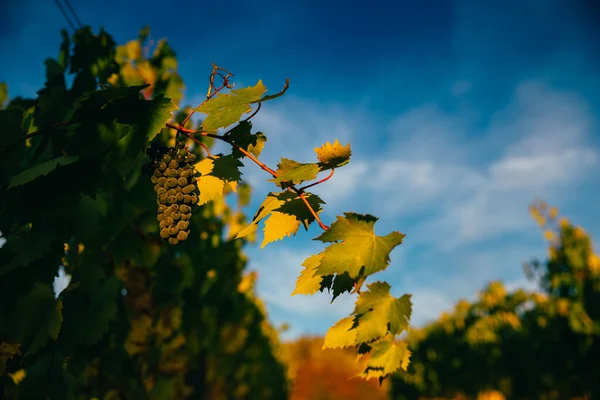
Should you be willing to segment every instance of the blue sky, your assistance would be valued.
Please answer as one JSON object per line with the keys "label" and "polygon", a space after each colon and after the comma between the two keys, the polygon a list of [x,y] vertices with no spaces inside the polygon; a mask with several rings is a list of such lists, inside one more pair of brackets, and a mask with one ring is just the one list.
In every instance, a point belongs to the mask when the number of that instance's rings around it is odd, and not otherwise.
{"label": "blue sky", "polygon": [[[327,224],[344,211],[371,213],[381,218],[375,229],[379,235],[396,229],[406,234],[405,243],[394,251],[389,269],[375,277],[391,282],[394,294],[413,293],[414,323],[420,325],[434,318],[460,298],[471,297],[491,279],[502,279],[511,287],[529,286],[521,271],[521,262],[546,255],[545,244],[526,207],[536,198],[543,198],[592,234],[597,248],[600,244],[600,129],[600,24],[598,7],[591,0],[476,1],[459,0],[349,2],[216,2],[88,1],[70,0],[81,21],[97,30],[102,26],[121,44],[135,37],[142,26],[149,25],[154,38],[166,37],[179,56],[181,73],[187,84],[186,100],[195,105],[202,100],[211,61],[235,72],[238,85],[254,84],[259,78],[275,93],[289,76],[292,84],[286,96],[264,105],[253,125],[269,137],[263,160],[273,167],[280,156],[311,162],[315,157],[311,149],[334,139],[352,143],[353,159],[326,184],[315,190],[328,204],[322,215]],[[320,234],[316,226],[294,238],[271,244],[262,250],[249,246],[250,267],[259,271],[259,294],[266,300],[272,321],[292,324],[286,338],[305,333],[321,333],[353,309],[353,298],[345,295],[330,306],[327,295],[289,297],[304,258],[323,248],[310,239]],[[43,60],[57,55],[61,28],[68,27],[53,0],[9,0],[0,19],[0,79],[8,82],[10,95],[33,96],[44,80]],[[254,208],[271,189],[263,172],[248,164],[243,176],[254,184]]]}

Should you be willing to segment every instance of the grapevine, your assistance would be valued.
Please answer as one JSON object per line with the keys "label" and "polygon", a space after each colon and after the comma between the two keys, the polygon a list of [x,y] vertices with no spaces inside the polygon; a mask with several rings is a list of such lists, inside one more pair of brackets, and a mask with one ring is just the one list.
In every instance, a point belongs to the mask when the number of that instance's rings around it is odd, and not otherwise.
{"label": "grapevine", "polygon": [[[266,103],[286,94],[289,80],[280,91],[269,95],[264,82],[234,90],[231,73],[213,64],[206,100],[196,107],[178,107],[184,88],[173,50],[162,40],[148,53],[148,30],[142,31],[139,38],[119,47],[104,30],[95,36],[88,27],[80,29],[71,40],[65,32],[58,60],[46,60],[46,82],[37,99],[12,99],[0,113],[0,231],[7,242],[0,248],[0,380],[4,398],[140,398],[167,399],[200,398],[284,398],[287,391],[283,369],[276,357],[276,337],[253,293],[253,286],[241,276],[246,262],[241,248],[262,229],[262,247],[318,225],[323,250],[304,259],[292,295],[311,295],[319,291],[332,292],[332,301],[344,294],[356,297],[354,312],[334,324],[325,335],[324,348],[354,347],[361,356],[361,378],[382,380],[400,369],[406,370],[412,352],[398,336],[407,331],[412,311],[411,295],[393,296],[389,283],[367,280],[390,265],[390,253],[406,236],[396,230],[382,236],[375,233],[376,216],[347,212],[325,224],[324,200],[308,190],[331,180],[335,171],[351,162],[351,146],[332,139],[315,149],[315,160],[303,162],[283,157],[275,168],[260,161],[268,137],[253,130],[252,119]],[[240,209],[249,204],[249,190],[242,180],[243,161],[263,169],[273,186],[250,221]],[[66,289],[55,294],[52,286],[59,264],[71,279]],[[211,155],[209,147],[218,140],[228,144],[231,152]],[[223,199],[234,192],[237,197],[237,210]],[[190,119],[195,112],[203,115],[201,123]],[[44,193],[44,207],[39,206],[40,193]]]}

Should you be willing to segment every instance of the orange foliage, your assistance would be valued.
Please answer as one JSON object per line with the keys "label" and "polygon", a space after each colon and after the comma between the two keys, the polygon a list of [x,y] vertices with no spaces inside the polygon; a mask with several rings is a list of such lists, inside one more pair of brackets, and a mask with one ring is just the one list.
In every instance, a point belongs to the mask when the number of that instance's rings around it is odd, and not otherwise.
{"label": "orange foliage", "polygon": [[362,371],[360,363],[356,363],[356,352],[351,349],[330,349],[322,350],[323,338],[315,337],[313,338],[301,338],[293,342],[285,343],[282,356],[288,366],[292,386],[289,400],[362,400],[366,399],[373,400],[389,400],[389,381],[384,381],[381,387],[376,379],[365,381],[355,376]]}

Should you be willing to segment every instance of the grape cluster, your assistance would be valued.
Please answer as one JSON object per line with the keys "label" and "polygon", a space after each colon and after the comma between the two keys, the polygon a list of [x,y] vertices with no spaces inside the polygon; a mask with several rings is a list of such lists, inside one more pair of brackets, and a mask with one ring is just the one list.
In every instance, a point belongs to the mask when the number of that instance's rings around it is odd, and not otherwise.
{"label": "grape cluster", "polygon": [[188,238],[192,206],[198,202],[197,189],[195,184],[194,169],[192,164],[197,157],[188,151],[184,142],[178,142],[174,148],[166,148],[155,142],[147,151],[152,160],[150,165],[153,172],[151,180],[154,185],[154,190],[157,195],[157,218],[159,222],[161,238],[174,245]]}

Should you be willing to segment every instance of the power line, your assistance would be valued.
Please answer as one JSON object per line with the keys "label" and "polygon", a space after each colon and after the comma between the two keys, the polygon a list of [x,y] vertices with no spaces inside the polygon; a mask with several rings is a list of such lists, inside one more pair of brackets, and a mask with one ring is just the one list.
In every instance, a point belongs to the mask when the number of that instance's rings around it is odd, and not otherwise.
{"label": "power line", "polygon": [[[54,0],[59,9],[70,27],[73,31],[77,31],[77,27],[73,22],[67,13],[64,7],[60,4],[59,0]],[[66,4],[73,16],[80,28],[82,24],[79,19],[68,1],[69,0],[64,0]]]}
{"label": "power line", "polygon": [[76,27],[71,20],[58,0],[55,0],[56,5],[60,8],[59,9],[69,25],[73,31],[77,31]]}
{"label": "power line", "polygon": [[79,28],[81,28],[82,24],[77,15],[70,4],[69,0],[64,0],[64,1],[74,18],[77,23]]}

